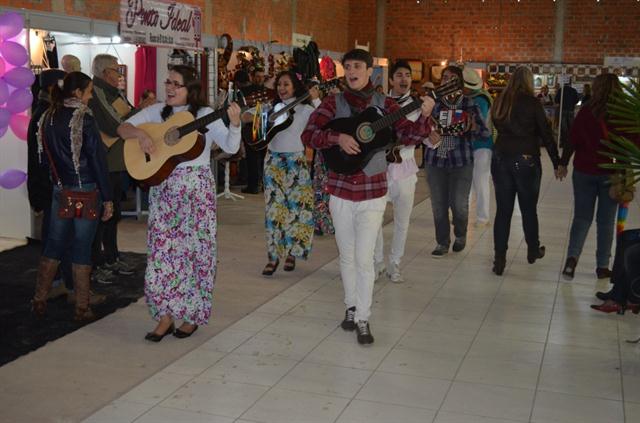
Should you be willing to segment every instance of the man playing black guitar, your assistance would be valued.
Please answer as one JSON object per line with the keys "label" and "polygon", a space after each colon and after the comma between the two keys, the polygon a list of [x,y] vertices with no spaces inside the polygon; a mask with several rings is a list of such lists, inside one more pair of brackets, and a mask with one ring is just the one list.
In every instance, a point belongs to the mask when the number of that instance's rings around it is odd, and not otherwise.
{"label": "man playing black guitar", "polygon": [[[381,150],[382,160],[373,159],[361,170],[347,174],[329,171],[327,189],[330,194],[330,211],[333,219],[340,258],[341,275],[344,289],[346,310],[342,328],[349,331],[357,330],[357,339],[360,344],[371,344],[374,340],[370,330],[369,320],[375,274],[374,269],[374,247],[386,204],[387,185],[385,152]],[[358,155],[361,150],[360,144],[350,135],[325,127],[334,119],[347,118],[359,113],[370,106],[376,106],[387,114],[399,111],[399,106],[394,100],[376,92],[369,79],[373,71],[373,58],[367,51],[355,49],[345,54],[342,60],[347,84],[346,92],[326,97],[318,108],[312,113],[301,137],[304,144],[312,148],[322,150],[338,145],[347,155]],[[419,144],[429,133],[430,129],[427,119],[433,109],[434,101],[424,97],[420,117],[415,123],[403,118],[397,120],[393,126],[397,138],[404,144]]]}

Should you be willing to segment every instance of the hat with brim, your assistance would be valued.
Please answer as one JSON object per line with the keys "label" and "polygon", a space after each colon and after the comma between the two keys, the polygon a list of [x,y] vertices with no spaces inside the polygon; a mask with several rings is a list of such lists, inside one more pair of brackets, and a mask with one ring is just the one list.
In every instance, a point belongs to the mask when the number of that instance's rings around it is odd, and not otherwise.
{"label": "hat with brim", "polygon": [[473,90],[480,90],[483,86],[483,82],[481,76],[472,68],[464,68],[463,71],[464,87]]}
{"label": "hat with brim", "polygon": [[421,86],[424,88],[431,89],[435,89],[435,85],[431,81],[427,81]]}

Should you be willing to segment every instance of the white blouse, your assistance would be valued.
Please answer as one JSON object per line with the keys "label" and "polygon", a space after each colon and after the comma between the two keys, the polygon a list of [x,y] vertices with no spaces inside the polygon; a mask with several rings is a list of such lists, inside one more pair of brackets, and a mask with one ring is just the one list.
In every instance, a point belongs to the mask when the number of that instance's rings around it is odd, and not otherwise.
{"label": "white blouse", "polygon": [[[207,126],[208,131],[204,134],[206,142],[203,152],[196,158],[192,160],[180,163],[177,167],[183,167],[205,165],[210,165],[210,154],[212,146],[214,142],[222,148],[226,152],[232,154],[236,153],[239,149],[241,141],[241,129],[232,125],[228,128],[224,125],[222,119],[218,119]],[[143,109],[127,120],[126,122],[136,126],[145,123],[163,123],[161,113],[166,104],[164,103],[158,103]],[[214,111],[210,107],[201,107],[197,114],[197,119]],[[173,113],[188,110],[188,106],[173,107]]]}
{"label": "white blouse", "polygon": [[[307,104],[298,104],[294,109],[294,118],[292,124],[287,128],[276,135],[269,145],[269,150],[275,152],[281,153],[296,152],[301,152],[305,150],[304,146],[301,141],[301,135],[305,128],[309,118],[314,109],[313,107]],[[289,104],[295,100],[295,98],[291,98],[284,101],[282,103]]]}

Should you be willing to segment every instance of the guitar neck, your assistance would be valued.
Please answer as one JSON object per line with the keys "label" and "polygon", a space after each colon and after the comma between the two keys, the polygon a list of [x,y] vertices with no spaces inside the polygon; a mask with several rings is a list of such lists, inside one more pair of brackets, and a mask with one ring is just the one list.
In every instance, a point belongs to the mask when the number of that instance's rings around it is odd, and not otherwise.
{"label": "guitar neck", "polygon": [[309,98],[310,94],[308,92],[303,95],[287,105],[280,110],[276,112],[273,113],[269,118],[270,121],[273,122],[278,118],[286,113],[290,110],[292,109],[299,104],[300,104]]}
{"label": "guitar neck", "polygon": [[179,139],[186,135],[194,131],[206,126],[215,121],[223,117],[226,112],[226,108],[224,109],[220,109],[206,115],[178,128],[179,134]]}
{"label": "guitar neck", "polygon": [[423,101],[414,99],[414,101],[402,107],[398,110],[383,117],[377,120],[371,124],[372,129],[377,132],[381,130],[390,126],[400,119],[417,110],[421,108],[422,102]]}

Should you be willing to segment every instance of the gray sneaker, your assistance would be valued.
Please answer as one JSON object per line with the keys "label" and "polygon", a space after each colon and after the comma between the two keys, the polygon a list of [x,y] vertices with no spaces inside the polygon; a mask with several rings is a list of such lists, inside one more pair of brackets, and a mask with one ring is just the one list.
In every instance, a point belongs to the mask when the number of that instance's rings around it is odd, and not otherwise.
{"label": "gray sneaker", "polygon": [[440,258],[447,254],[448,254],[449,247],[447,246],[442,245],[438,244],[431,254],[433,258]]}
{"label": "gray sneaker", "polygon": [[92,273],[92,280],[98,283],[103,284],[111,284],[116,280],[116,275],[110,270],[104,267],[97,267]]}
{"label": "gray sneaker", "polygon": [[114,263],[105,263],[104,267],[112,272],[116,274],[123,275],[131,275],[135,273],[134,267],[121,260],[117,259]]}
{"label": "gray sneaker", "polygon": [[400,283],[404,282],[404,279],[400,271],[398,263],[390,262],[389,267],[387,271],[387,275],[392,282],[396,283]]}

